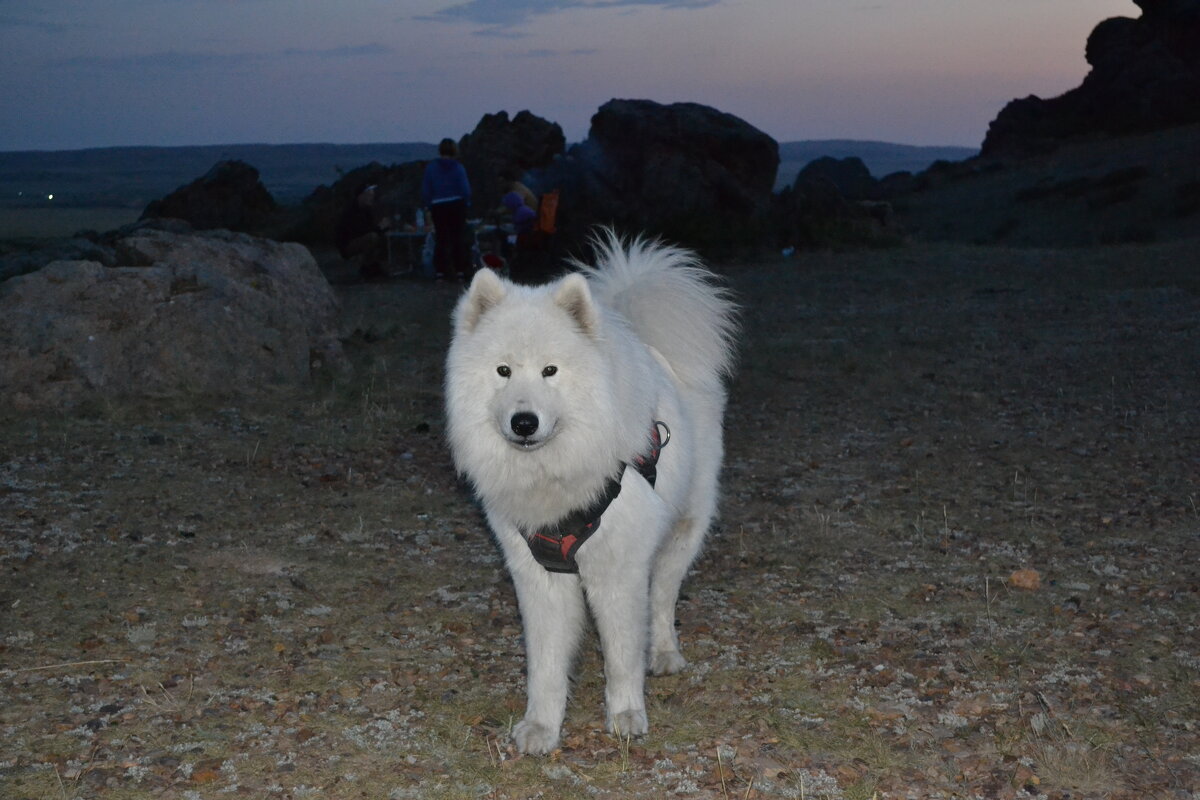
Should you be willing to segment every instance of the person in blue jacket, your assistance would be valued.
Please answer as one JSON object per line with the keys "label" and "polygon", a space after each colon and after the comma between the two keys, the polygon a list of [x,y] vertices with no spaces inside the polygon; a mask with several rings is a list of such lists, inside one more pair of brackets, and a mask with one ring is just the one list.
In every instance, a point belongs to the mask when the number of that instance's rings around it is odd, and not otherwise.
{"label": "person in blue jacket", "polygon": [[447,138],[439,143],[439,157],[427,163],[422,182],[422,202],[429,209],[435,236],[434,261],[437,279],[444,279],[453,275],[461,279],[468,278],[471,271],[466,234],[466,218],[471,199],[471,189],[465,169],[457,158],[458,150],[454,140]]}

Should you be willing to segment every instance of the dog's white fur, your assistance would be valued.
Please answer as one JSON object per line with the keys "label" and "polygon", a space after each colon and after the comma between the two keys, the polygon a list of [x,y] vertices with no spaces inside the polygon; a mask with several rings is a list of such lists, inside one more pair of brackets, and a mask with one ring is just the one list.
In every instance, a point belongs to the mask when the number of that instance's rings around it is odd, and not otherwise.
{"label": "dog's white fur", "polygon": [[[618,735],[643,735],[648,729],[644,698],[644,673],[671,674],[685,666],[675,631],[675,607],[682,579],[698,552],[716,509],[727,376],[733,362],[734,306],[691,252],[642,239],[626,243],[607,231],[596,239],[597,266],[574,263],[579,270],[543,287],[524,287],[481,269],[455,309],[453,339],[447,359],[446,398],[449,440],[457,468],[473,483],[514,579],[525,632],[528,679],[527,711],[512,733],[519,750],[546,754],[558,745],[568,694],[568,674],[590,607],[601,641],[605,665],[607,726]],[[651,426],[658,419],[670,426],[671,438],[661,455],[655,488],[635,468],[625,469],[619,495],[603,516],[601,528],[577,551],[578,575],[549,572],[535,561],[521,532],[555,522],[601,496],[607,479],[649,448]],[[537,431],[513,431],[515,414],[536,414]]]}

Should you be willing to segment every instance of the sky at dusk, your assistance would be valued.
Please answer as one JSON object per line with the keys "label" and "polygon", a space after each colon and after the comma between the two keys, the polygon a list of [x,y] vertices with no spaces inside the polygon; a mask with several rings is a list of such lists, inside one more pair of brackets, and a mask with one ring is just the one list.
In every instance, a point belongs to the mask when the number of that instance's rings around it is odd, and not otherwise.
{"label": "sky at dusk", "polygon": [[0,150],[63,149],[106,146],[259,143],[436,141],[470,132],[486,112],[527,110],[561,125],[569,142],[585,139],[591,114],[612,97],[703,103],[738,116],[779,140],[846,138],[921,144],[978,146],[1001,106],[1018,95],[1055,96],[1078,84],[1088,70],[1084,57],[1085,37],[1102,18],[1140,14],[1129,0],[0,0]]}

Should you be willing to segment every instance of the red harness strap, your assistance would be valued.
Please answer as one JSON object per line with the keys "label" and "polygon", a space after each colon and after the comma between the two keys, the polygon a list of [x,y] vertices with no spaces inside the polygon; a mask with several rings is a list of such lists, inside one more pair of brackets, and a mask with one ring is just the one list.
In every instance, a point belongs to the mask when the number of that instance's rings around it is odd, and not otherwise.
{"label": "red harness strap", "polygon": [[[533,556],[547,571],[563,573],[578,573],[578,567],[575,556],[581,545],[599,529],[603,514],[620,493],[622,476],[626,465],[622,465],[621,473],[615,478],[609,480],[602,496],[586,508],[572,512],[556,523],[536,529],[525,536]],[[656,465],[662,450],[670,440],[670,431],[664,422],[656,421],[651,429],[650,437],[651,447],[645,455],[637,456],[633,459],[633,464],[653,488],[657,475]]]}

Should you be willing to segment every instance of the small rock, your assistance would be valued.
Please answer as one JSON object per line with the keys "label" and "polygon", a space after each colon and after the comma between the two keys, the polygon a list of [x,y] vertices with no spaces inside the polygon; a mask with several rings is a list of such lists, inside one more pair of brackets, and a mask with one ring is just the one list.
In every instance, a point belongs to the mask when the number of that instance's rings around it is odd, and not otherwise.
{"label": "small rock", "polygon": [[1022,569],[1013,572],[1009,577],[1008,581],[1010,585],[1015,588],[1033,591],[1041,588],[1041,580],[1040,575],[1036,570],[1030,569]]}

